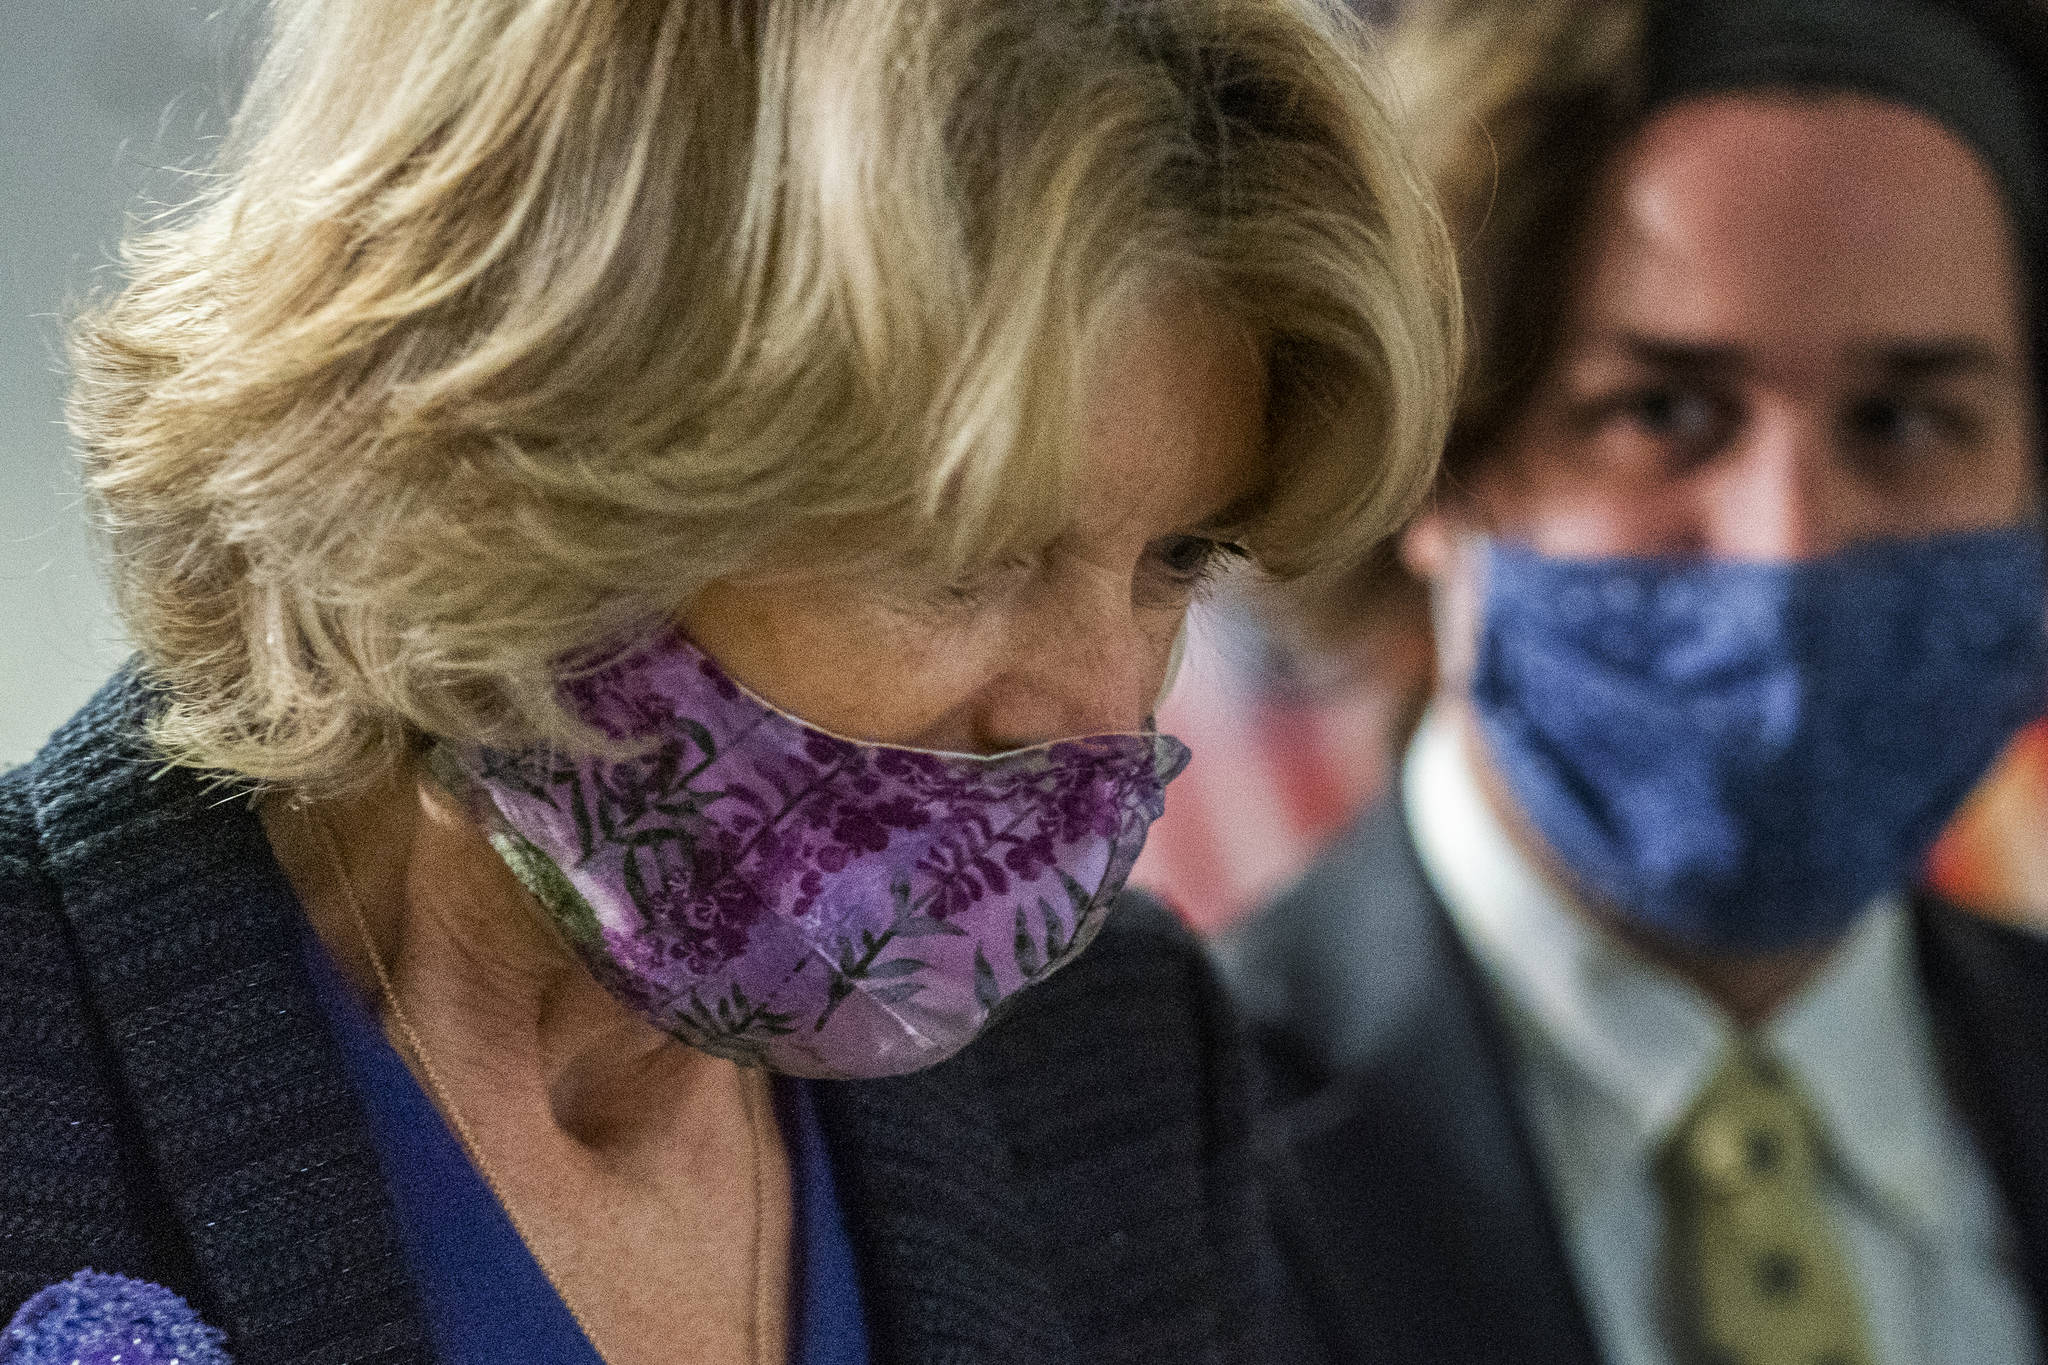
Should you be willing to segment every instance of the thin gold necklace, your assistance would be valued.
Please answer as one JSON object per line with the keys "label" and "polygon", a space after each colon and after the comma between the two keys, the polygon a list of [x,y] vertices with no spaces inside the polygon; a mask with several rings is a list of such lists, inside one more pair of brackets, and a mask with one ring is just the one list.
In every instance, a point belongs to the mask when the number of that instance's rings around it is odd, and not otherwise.
{"label": "thin gold necklace", "polygon": [[[340,887],[377,982],[381,997],[428,1091],[447,1118],[466,1154],[590,1345],[602,1360],[611,1360],[587,1316],[577,1304],[541,1250],[526,1221],[514,1207],[462,1111],[434,1065],[421,1036],[400,1003],[394,982],[372,935],[365,910],[357,894],[337,837],[324,816],[316,816],[307,805],[294,804],[292,808],[320,845]],[[748,1306],[746,1355],[758,1365],[778,1365],[767,1357],[760,1316],[763,1285],[769,1276],[764,1235],[765,1171],[762,1159],[763,1125],[756,1097],[750,1092],[742,1097],[749,1130],[753,1190],[753,1296]]]}

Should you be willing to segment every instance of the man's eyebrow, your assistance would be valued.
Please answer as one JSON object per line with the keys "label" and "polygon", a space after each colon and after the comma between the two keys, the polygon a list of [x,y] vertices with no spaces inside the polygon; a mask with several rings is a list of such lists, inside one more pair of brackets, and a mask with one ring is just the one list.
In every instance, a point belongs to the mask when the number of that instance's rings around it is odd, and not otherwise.
{"label": "man's eyebrow", "polygon": [[1965,377],[1997,376],[2011,372],[2011,362],[1989,343],[1973,338],[1935,338],[1922,340],[1885,341],[1852,348],[1852,355],[1858,363],[1884,373],[1887,378],[1904,381],[1929,381]]}
{"label": "man's eyebrow", "polygon": [[[1921,339],[1891,339],[1853,345],[1848,357],[1861,367],[1882,372],[1887,379],[1904,382],[1925,382],[1964,377],[1996,377],[2012,373],[2014,363],[1989,342],[1973,337],[1938,337]],[[1721,377],[1739,374],[1750,366],[1752,358],[1742,346],[1726,343],[1683,340],[1632,332],[1616,333],[1610,340],[1640,365],[1686,375]]]}
{"label": "man's eyebrow", "polygon": [[1749,365],[1749,358],[1743,347],[1726,343],[1688,341],[1624,331],[1615,335],[1613,341],[1634,360],[1649,367],[1693,375],[1725,375],[1739,372]]}

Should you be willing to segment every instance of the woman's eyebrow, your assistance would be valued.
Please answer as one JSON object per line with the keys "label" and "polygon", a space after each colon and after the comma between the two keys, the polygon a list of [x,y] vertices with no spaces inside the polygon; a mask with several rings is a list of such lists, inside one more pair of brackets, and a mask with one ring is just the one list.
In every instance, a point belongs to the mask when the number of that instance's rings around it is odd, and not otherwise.
{"label": "woman's eyebrow", "polygon": [[1276,496],[1270,480],[1263,480],[1259,486],[1193,523],[1185,533],[1221,537],[1240,534],[1263,518],[1271,508]]}

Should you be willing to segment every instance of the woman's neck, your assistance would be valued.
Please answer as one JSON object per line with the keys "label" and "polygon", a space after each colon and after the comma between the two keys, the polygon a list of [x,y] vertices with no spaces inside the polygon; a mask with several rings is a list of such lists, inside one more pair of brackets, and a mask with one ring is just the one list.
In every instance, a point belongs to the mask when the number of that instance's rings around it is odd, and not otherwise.
{"label": "woman's neck", "polygon": [[[339,800],[296,806],[273,800],[264,809],[266,831],[316,933],[350,984],[403,1044],[403,1029],[392,1030],[394,1008],[418,1034],[429,1065],[446,1077],[469,1076],[484,1084],[462,1088],[497,1097],[531,1121],[535,1100],[565,1135],[591,1147],[628,1145],[671,1116],[663,1098],[689,1092],[687,1072],[714,1060],[680,1046],[612,1000],[553,933],[473,820],[431,781],[406,772]],[[379,982],[378,961],[389,974],[390,995]],[[500,1116],[474,1113],[471,1122],[484,1123]],[[407,1056],[417,1074],[424,1059]]]}
{"label": "woman's neck", "polygon": [[266,830],[316,933],[458,1134],[530,1249],[609,1365],[702,1361],[710,1365],[757,1365],[785,1358],[793,1199],[787,1160],[763,1075],[676,1043],[617,1003],[560,942],[475,823],[433,783],[408,773],[349,798],[301,808],[274,801],[263,811]]}

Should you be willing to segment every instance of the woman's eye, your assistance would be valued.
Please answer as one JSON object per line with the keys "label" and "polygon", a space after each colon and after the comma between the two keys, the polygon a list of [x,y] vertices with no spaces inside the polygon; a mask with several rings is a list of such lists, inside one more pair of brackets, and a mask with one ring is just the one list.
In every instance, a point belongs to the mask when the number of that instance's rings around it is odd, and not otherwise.
{"label": "woman's eye", "polygon": [[1191,588],[1205,581],[1229,562],[1246,558],[1248,553],[1241,545],[1200,536],[1174,536],[1157,543],[1153,549],[1153,557],[1166,576],[1176,583]]}

